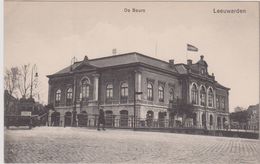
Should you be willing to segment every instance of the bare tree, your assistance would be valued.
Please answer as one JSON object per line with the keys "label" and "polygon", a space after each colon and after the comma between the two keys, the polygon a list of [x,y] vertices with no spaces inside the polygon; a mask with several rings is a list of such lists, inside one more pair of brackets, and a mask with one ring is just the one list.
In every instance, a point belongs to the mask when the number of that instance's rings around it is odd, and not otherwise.
{"label": "bare tree", "polygon": [[18,88],[19,91],[21,96],[27,98],[30,96],[34,97],[39,94],[38,93],[37,90],[39,82],[38,81],[38,77],[36,64],[35,66],[34,64],[31,68],[30,64],[26,64],[28,65],[24,65],[19,69]]}
{"label": "bare tree", "polygon": [[4,77],[4,86],[5,90],[7,90],[10,95],[14,96],[15,92],[16,93],[18,85],[18,80],[19,72],[18,67],[13,67],[10,69],[6,69]]}

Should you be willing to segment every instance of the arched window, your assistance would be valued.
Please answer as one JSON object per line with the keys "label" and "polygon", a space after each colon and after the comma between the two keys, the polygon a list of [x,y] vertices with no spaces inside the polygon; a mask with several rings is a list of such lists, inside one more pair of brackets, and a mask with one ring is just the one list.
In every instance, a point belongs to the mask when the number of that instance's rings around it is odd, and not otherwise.
{"label": "arched window", "polygon": [[148,83],[147,86],[147,99],[151,101],[153,100],[153,87],[151,83]]}
{"label": "arched window", "polygon": [[205,106],[206,104],[206,91],[204,86],[202,86],[200,92],[200,105]]}
{"label": "arched window", "polygon": [[159,93],[159,101],[162,102],[164,101],[164,88],[161,86],[159,86],[158,90],[159,88],[158,93],[159,91],[158,95]]}
{"label": "arched window", "polygon": [[128,84],[125,82],[121,84],[121,97],[125,97],[124,98],[128,97]]}
{"label": "arched window", "polygon": [[225,110],[225,99],[222,95],[220,98],[220,109]]}
{"label": "arched window", "polygon": [[213,123],[213,117],[214,116],[210,115],[210,124],[212,127]]}
{"label": "arched window", "polygon": [[58,89],[55,94],[55,106],[59,106],[60,105],[61,97],[61,91],[62,90]]}
{"label": "arched window", "polygon": [[111,99],[113,96],[113,85],[112,84],[108,84],[106,88],[106,98]]}
{"label": "arched window", "polygon": [[175,97],[173,96],[175,96],[174,93],[174,89],[171,88],[169,92],[170,94],[169,100],[172,101],[173,101]]}
{"label": "arched window", "polygon": [[192,103],[194,104],[198,104],[198,90],[196,85],[194,84],[193,83],[191,90],[191,95]]}
{"label": "arched window", "polygon": [[216,108],[219,109],[220,107],[220,99],[218,95],[216,95]]}
{"label": "arched window", "polygon": [[84,78],[81,82],[81,97],[82,99],[86,99],[89,98],[89,80],[86,78]]}
{"label": "arched window", "polygon": [[72,88],[70,88],[67,90],[66,97],[66,105],[68,106],[72,105]]}
{"label": "arched window", "polygon": [[213,107],[213,97],[214,99],[212,88],[210,88],[208,94],[208,105],[209,107]]}

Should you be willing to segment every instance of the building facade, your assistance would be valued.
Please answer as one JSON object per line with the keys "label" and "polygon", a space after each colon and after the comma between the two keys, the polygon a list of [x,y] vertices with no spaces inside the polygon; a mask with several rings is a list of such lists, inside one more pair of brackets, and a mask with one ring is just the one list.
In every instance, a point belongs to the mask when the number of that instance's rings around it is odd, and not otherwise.
{"label": "building facade", "polygon": [[[76,62],[54,74],[46,76],[49,78],[49,88],[48,103],[53,104],[56,111],[60,113],[61,119],[65,119],[62,116],[70,115],[73,110],[79,113],[84,112],[90,115],[97,115],[99,106],[104,107],[106,116],[115,119],[115,117],[122,118],[130,118],[135,115],[139,126],[149,126],[148,120],[163,120],[158,126],[164,127],[169,126],[169,122],[178,120],[178,113],[172,111],[178,111],[178,102],[183,102],[187,104],[192,104],[194,113],[189,125],[200,128],[206,127],[209,129],[219,129],[223,128],[225,123],[229,123],[229,88],[223,86],[216,81],[214,75],[209,75],[208,70],[208,66],[202,55],[198,62],[194,63],[189,59],[186,64],[175,64],[173,59],[167,62],[134,52],[125,54],[118,55],[94,59],[89,60],[87,56],[81,62]],[[117,123],[129,127],[131,121],[122,122]],[[164,120],[168,120],[166,124]],[[90,121],[90,124],[95,123]]]}
{"label": "building facade", "polygon": [[248,128],[250,129],[259,130],[259,104],[255,105],[250,105],[247,110],[248,114]]}

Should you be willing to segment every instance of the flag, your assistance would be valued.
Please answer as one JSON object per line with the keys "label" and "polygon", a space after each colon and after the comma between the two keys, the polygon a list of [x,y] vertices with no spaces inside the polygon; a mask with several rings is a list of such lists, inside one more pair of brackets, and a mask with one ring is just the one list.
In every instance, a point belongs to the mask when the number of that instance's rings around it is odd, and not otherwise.
{"label": "flag", "polygon": [[187,45],[187,50],[190,51],[198,51],[198,48],[192,45],[188,44]]}

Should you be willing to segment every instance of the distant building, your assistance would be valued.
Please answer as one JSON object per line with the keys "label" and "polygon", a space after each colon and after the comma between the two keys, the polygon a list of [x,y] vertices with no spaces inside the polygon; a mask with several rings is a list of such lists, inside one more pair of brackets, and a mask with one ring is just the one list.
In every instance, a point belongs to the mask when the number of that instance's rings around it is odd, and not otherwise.
{"label": "distant building", "polygon": [[6,89],[4,92],[4,114],[7,115],[15,115],[19,114],[18,106],[19,100],[14,97],[10,94],[9,93]]}
{"label": "distant building", "polygon": [[[193,104],[195,113],[192,119],[191,125],[200,128],[204,128],[203,121],[209,129],[223,128],[224,123],[229,121],[229,91],[230,89],[220,84],[215,80],[215,76],[208,73],[208,65],[203,55],[197,63],[192,63],[192,60],[188,60],[186,64],[175,64],[174,60],[164,61],[134,52],[125,54],[117,55],[94,59],[89,60],[86,55],[83,61],[77,62],[51,75],[48,75],[49,81],[49,88],[48,103],[54,105],[56,111],[59,112],[64,123],[64,115],[71,116],[74,109],[78,113],[85,111],[89,116],[97,114],[99,105],[104,107],[106,116],[115,119],[120,119],[134,115],[134,94],[136,93],[136,115],[139,120],[145,120],[149,119],[156,120],[177,120],[176,113],[171,111],[178,110],[175,104],[181,101],[187,104]],[[119,121],[123,126],[129,126],[129,122]],[[146,121],[142,126],[148,126]],[[158,126],[166,126],[164,123]]]}
{"label": "distant building", "polygon": [[247,110],[242,107],[237,106],[237,107],[234,108],[234,112],[239,112],[245,110]]}
{"label": "distant building", "polygon": [[259,129],[259,104],[255,105],[250,105],[247,110],[248,114],[248,127],[251,129]]}

